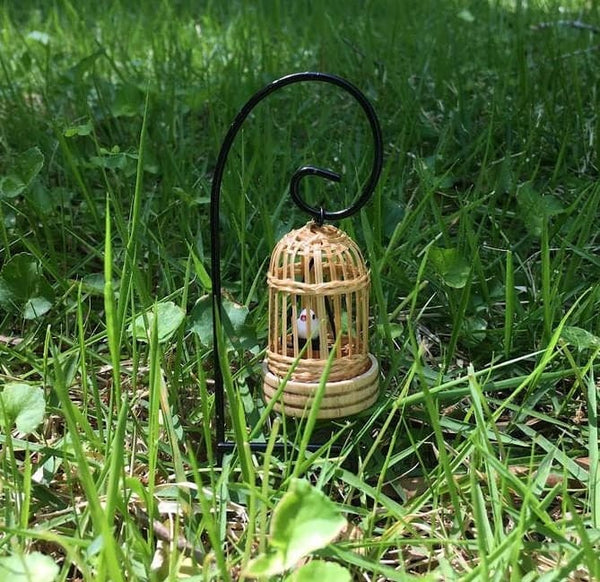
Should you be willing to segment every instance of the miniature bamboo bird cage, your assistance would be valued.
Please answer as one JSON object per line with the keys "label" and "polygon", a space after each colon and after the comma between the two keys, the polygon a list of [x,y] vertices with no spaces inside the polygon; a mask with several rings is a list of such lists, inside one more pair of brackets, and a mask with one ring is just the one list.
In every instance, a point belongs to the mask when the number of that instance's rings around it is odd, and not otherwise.
{"label": "miniature bamboo bird cage", "polygon": [[[357,245],[340,230],[323,222],[346,219],[360,210],[371,197],[380,175],[383,161],[383,140],[377,116],[370,102],[359,89],[341,77],[321,72],[299,72],[277,79],[252,95],[235,117],[222,143],[213,174],[210,211],[213,338],[215,369],[215,405],[217,452],[220,463],[224,453],[234,450],[236,443],[226,438],[226,401],[219,345],[223,330],[220,239],[220,193],[227,157],[243,123],[258,104],[274,92],[301,82],[325,83],[338,87],[352,97],[364,111],[373,136],[373,161],[371,171],[360,193],[349,207],[337,210],[311,206],[302,199],[299,186],[303,178],[311,176],[335,182],[341,181],[342,176],[330,170],[311,165],[302,166],[293,173],[290,183],[290,195],[295,204],[315,220],[285,236],[273,251],[268,277],[269,295],[269,335],[267,355],[264,365],[264,395],[267,400],[273,400],[277,410],[289,415],[303,416],[314,403],[316,394],[321,395],[318,418],[335,418],[357,413],[369,407],[377,398],[378,363],[368,351],[369,274]],[[250,441],[252,450],[264,450],[266,445],[260,441]],[[307,447],[316,450],[321,444],[309,443]],[[319,392],[323,380],[324,393]]]}
{"label": "miniature bamboo bird cage", "polygon": [[283,381],[284,386],[274,408],[290,416],[302,416],[308,413],[331,354],[332,360],[317,418],[337,418],[358,413],[372,405],[377,398],[378,386],[378,362],[368,351],[369,299],[370,275],[356,242],[332,225],[319,225],[312,221],[303,227],[292,231],[283,237],[272,252],[268,275],[269,299],[269,336],[263,387],[266,401],[276,396]]}

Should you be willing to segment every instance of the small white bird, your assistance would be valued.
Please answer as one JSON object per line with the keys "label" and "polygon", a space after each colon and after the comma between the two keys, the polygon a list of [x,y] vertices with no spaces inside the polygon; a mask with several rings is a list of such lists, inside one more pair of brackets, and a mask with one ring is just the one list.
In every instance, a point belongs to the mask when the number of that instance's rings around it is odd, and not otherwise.
{"label": "small white bird", "polygon": [[316,315],[311,309],[307,313],[307,309],[303,309],[298,317],[297,322],[298,337],[305,340],[308,339],[309,327],[308,318],[310,313],[310,339],[313,340],[319,337],[319,320]]}

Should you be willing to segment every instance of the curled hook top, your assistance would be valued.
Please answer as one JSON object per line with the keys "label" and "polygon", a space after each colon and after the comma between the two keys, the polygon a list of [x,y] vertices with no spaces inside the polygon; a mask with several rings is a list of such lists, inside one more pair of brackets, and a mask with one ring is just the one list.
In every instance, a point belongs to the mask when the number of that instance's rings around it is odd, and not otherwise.
{"label": "curled hook top", "polygon": [[341,210],[333,211],[308,205],[301,197],[299,191],[299,184],[304,177],[311,175],[334,181],[340,181],[340,175],[332,171],[312,166],[301,167],[293,174],[290,184],[290,194],[296,204],[316,220],[339,220],[350,216],[362,208],[372,194],[380,175],[383,162],[383,148],[381,128],[375,111],[368,99],[358,88],[348,81],[338,76],[326,73],[314,72],[302,72],[288,75],[274,81],[253,95],[238,113],[231,125],[223,142],[214,171],[211,194],[211,220],[213,225],[218,217],[219,196],[226,159],[239,129],[254,107],[272,93],[286,86],[300,82],[311,81],[328,83],[339,87],[349,93],[361,106],[369,122],[372,134],[374,146],[373,162],[371,173],[360,195],[350,207]]}
{"label": "curled hook top", "polygon": [[371,174],[360,195],[352,205],[344,209],[330,212],[322,207],[317,208],[309,205],[300,197],[299,188],[300,181],[307,176],[317,176],[328,180],[337,182],[341,181],[341,176],[333,171],[312,166],[304,166],[300,168],[293,174],[290,184],[290,194],[295,203],[303,210],[312,216],[318,224],[323,224],[324,220],[339,220],[350,216],[362,208],[372,194],[380,175],[383,161],[383,148],[381,131],[378,119],[372,105],[360,90],[344,79],[333,75],[318,73],[305,73],[309,75],[318,75],[318,78],[312,79],[331,83],[343,88],[357,100],[365,112],[371,128],[374,145],[374,154]]}
{"label": "curled hook top", "polygon": [[329,170],[311,166],[303,166],[296,171],[291,178],[290,187],[290,194],[295,203],[301,208],[313,216],[318,224],[322,226],[326,218],[327,211],[322,206],[318,209],[312,207],[306,204],[299,194],[299,185],[301,180],[306,176],[317,176],[335,182],[340,182],[342,176]]}

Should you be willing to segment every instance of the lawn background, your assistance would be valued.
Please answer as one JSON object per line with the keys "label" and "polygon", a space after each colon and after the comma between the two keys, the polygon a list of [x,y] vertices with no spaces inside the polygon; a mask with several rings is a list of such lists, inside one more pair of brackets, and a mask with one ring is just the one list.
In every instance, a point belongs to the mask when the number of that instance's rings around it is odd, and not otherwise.
{"label": "lawn background", "polygon": [[[14,429],[5,400],[0,441],[0,555],[46,553],[60,564],[60,579],[176,579],[184,570],[205,579],[234,579],[267,540],[269,514],[294,477],[305,476],[334,500],[353,526],[350,534],[321,553],[369,579],[398,579],[429,573],[433,579],[494,580],[600,578],[597,550],[600,509],[595,372],[600,343],[598,234],[598,5],[594,2],[454,1],[208,2],[56,2],[3,2],[0,34],[0,249],[0,381],[5,387],[19,383],[44,390],[45,414],[35,430]],[[249,455],[241,416],[263,440],[274,432],[258,395],[266,325],[265,269],[271,248],[282,234],[306,221],[287,196],[290,175],[307,162],[344,173],[340,187],[304,180],[308,201],[342,207],[353,199],[370,168],[371,148],[367,124],[350,98],[327,86],[294,86],[273,96],[249,119],[228,160],[221,209],[223,279],[235,333],[225,363],[238,449],[221,470],[215,464],[212,382],[208,215],[211,172],[229,123],[251,94],[280,75],[305,69],[343,75],[367,94],[381,119],[385,148],[384,172],[370,204],[340,225],[360,243],[372,271],[372,346],[382,365],[382,397],[369,413],[333,425],[333,433],[350,465],[324,451],[310,457],[291,449],[281,458]],[[175,329],[149,342],[139,316],[162,304]],[[288,421],[276,427],[298,445],[307,427]],[[182,535],[188,546],[169,549],[168,539]]]}

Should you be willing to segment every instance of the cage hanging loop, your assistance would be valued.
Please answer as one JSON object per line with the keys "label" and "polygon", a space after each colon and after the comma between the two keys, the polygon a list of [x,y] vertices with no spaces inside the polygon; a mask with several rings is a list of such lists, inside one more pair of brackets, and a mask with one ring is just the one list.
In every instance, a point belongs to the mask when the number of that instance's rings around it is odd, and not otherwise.
{"label": "cage hanging loop", "polygon": [[316,221],[318,225],[319,226],[323,226],[325,219],[325,211],[323,207],[321,207],[320,210],[320,214]]}

